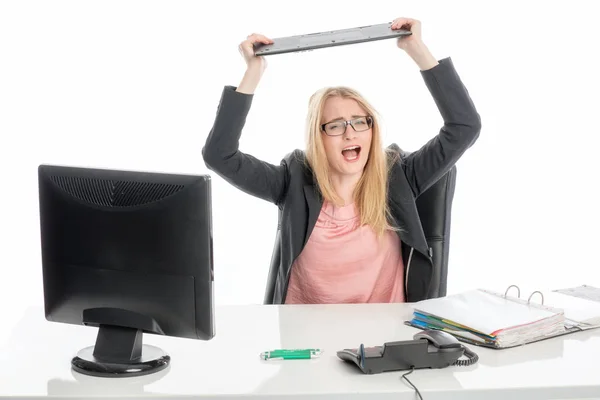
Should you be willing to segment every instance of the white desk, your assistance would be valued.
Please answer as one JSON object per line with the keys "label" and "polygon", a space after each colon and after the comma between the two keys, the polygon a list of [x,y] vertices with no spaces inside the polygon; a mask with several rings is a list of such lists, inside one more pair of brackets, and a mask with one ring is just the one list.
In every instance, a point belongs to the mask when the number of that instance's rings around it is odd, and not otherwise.
{"label": "white desk", "polygon": [[[357,368],[338,359],[335,353],[338,349],[358,346],[362,341],[366,345],[379,345],[386,341],[410,339],[417,330],[403,325],[403,321],[411,316],[409,305],[263,306],[221,306],[217,310],[217,337],[208,342],[145,335],[145,343],[157,345],[167,351],[172,357],[171,367],[153,376],[114,379],[90,377],[71,372],[70,360],[75,351],[94,343],[97,329],[46,322],[41,309],[30,309],[13,331],[8,341],[0,344],[0,397],[66,397],[171,398],[181,396],[204,399],[258,398],[313,399],[416,399],[413,389],[400,379],[401,373],[395,372],[364,376]],[[549,399],[600,398],[600,330],[578,333],[514,349],[498,351],[471,346],[480,356],[480,361],[471,367],[452,367],[436,370],[417,370],[408,377],[420,390],[425,400],[444,399]],[[282,348],[319,347],[326,350],[320,359],[307,360],[261,361],[258,355],[263,349]]]}

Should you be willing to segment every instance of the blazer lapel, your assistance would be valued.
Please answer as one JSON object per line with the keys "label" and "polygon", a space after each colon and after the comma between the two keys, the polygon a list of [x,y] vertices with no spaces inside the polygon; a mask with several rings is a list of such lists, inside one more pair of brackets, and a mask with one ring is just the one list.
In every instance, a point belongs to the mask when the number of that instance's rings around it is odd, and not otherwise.
{"label": "blazer lapel", "polygon": [[[394,219],[396,226],[401,228],[401,230],[398,234],[402,242],[413,248],[428,257],[428,245],[425,239],[424,233],[418,234],[413,231],[417,228],[407,229],[405,222],[401,220],[400,215],[411,215],[411,209],[405,204],[401,204],[394,201],[392,195],[387,202],[391,209],[392,218]],[[418,218],[418,215],[414,214],[415,218]],[[412,224],[413,227],[416,224]]]}
{"label": "blazer lapel", "polygon": [[306,244],[309,238],[316,223],[322,207],[322,198],[320,194],[312,184],[304,184],[304,193],[308,208],[308,214],[306,234],[304,240],[304,244]]}

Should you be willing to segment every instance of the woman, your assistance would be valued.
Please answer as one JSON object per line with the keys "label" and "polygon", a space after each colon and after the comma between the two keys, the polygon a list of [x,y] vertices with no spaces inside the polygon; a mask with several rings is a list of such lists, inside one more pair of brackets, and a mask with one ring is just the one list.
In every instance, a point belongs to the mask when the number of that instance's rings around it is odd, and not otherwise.
{"label": "woman", "polygon": [[313,303],[413,302],[428,298],[431,290],[432,252],[426,242],[414,200],[448,171],[480,135],[480,118],[450,59],[436,60],[422,41],[420,21],[399,17],[392,24],[393,29],[411,29],[412,35],[398,39],[398,46],[414,60],[444,120],[443,126],[437,135],[417,151],[405,155],[395,143],[386,148],[382,147],[379,120],[372,105],[356,91],[346,87],[323,88],[310,97],[307,121],[307,143],[305,151],[295,150],[284,157],[278,166],[239,151],[238,144],[256,88],[266,68],[266,60],[253,54],[253,43],[271,44],[272,40],[260,34],[252,34],[238,47],[248,67],[238,87],[226,86],[222,94],[215,121],[202,152],[207,167],[232,184],[245,192],[276,204],[280,211],[279,243],[273,259],[265,302],[274,304]]}

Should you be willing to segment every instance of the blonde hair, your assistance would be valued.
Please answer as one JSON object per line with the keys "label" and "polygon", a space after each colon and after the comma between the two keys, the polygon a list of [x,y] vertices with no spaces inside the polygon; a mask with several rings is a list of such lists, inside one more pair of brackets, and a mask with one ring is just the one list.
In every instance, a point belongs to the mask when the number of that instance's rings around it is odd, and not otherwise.
{"label": "blonde hair", "polygon": [[323,110],[326,100],[332,97],[339,97],[355,100],[372,118],[372,138],[367,163],[354,192],[354,198],[359,215],[360,225],[369,225],[380,238],[386,230],[395,229],[387,222],[390,215],[387,199],[389,165],[388,152],[383,146],[381,136],[380,119],[376,110],[360,93],[351,88],[343,86],[322,88],[310,97],[306,128],[306,160],[311,169],[323,198],[331,203],[339,206],[343,205],[343,201],[335,191],[330,176],[330,168],[324,148],[321,129]]}

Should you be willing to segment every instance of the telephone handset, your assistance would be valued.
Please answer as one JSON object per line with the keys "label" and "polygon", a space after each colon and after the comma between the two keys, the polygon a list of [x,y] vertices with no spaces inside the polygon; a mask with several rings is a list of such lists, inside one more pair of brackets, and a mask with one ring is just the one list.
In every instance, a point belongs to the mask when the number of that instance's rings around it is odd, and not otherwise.
{"label": "telephone handset", "polygon": [[[453,336],[445,332],[437,330],[425,330],[414,335],[413,340],[388,342],[382,346],[366,347],[362,344],[356,349],[345,349],[337,352],[337,356],[342,360],[356,364],[363,373],[372,374],[390,371],[430,368],[442,368],[454,365],[459,366],[466,366],[474,364],[478,361],[478,356],[462,344]],[[464,360],[460,359],[463,355],[468,358]]]}

